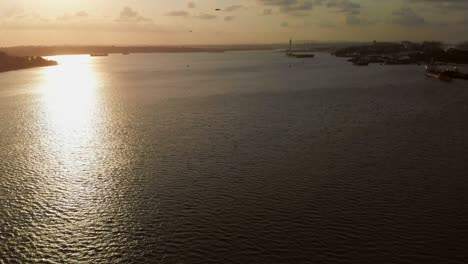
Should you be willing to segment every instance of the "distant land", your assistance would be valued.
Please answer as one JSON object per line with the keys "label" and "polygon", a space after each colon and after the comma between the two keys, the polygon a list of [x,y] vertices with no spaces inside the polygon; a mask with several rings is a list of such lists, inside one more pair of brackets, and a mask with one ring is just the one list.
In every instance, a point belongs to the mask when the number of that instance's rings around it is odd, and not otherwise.
{"label": "distant land", "polygon": [[348,60],[358,66],[367,65],[370,63],[376,63],[389,65],[408,64],[430,64],[436,62],[458,64],[468,64],[468,43],[463,43],[456,45],[447,45],[441,42],[427,41],[420,43],[405,41],[400,43],[386,42],[375,42],[363,45],[355,45],[339,49],[332,53],[338,57],[351,58]]}
{"label": "distant land", "polygon": [[464,42],[459,44],[449,44],[435,41],[413,42],[408,41],[394,42],[382,42],[374,41],[365,43],[351,43],[347,42],[339,43],[309,43],[305,42],[298,45],[293,45],[291,52],[329,52],[338,57],[349,58],[349,61],[358,66],[368,65],[371,63],[376,63],[384,65],[427,64],[437,63],[456,64],[468,64],[468,42]]}
{"label": "distant land", "polygon": [[[129,46],[107,45],[103,46],[95,45],[70,45],[48,46],[28,46],[0,47],[0,51],[15,56],[44,56],[67,55],[90,54],[101,54],[105,53],[109,54],[130,53],[180,53],[203,52],[218,52],[241,51],[251,51],[268,50],[281,52],[286,51],[289,47],[289,43],[266,44],[246,44],[224,45],[177,45],[155,46]],[[327,52],[334,53],[343,49],[357,47],[367,47],[372,46],[375,42],[325,42],[303,41],[293,41],[293,49],[296,51]],[[462,50],[468,49],[468,42],[456,45],[439,43],[442,49],[456,48]],[[412,43],[405,41],[400,42],[378,42],[381,47],[385,47],[394,46],[389,50],[383,52],[394,51],[396,46],[402,43]],[[358,50],[368,50],[372,53],[372,49],[366,48]],[[428,41],[424,43],[437,43],[433,41]]]}
{"label": "distant land", "polygon": [[[455,45],[432,41],[428,41],[419,43],[406,41],[398,42],[343,42],[333,43],[305,41],[297,41],[292,48],[292,52],[328,52],[338,57],[348,57],[350,62],[360,66],[375,63],[391,65],[398,64],[429,64],[433,62],[440,62],[458,64],[468,64],[468,42]],[[246,44],[244,45],[208,45],[186,46],[80,46],[76,45],[50,46],[21,46],[0,48],[0,72],[36,67],[57,65],[56,61],[44,60],[41,56],[91,54],[109,54],[150,53],[188,53],[199,52],[214,53],[234,51],[253,51],[266,50],[278,52],[286,52],[289,48],[289,44]]]}
{"label": "distant land", "polygon": [[0,48],[0,50],[11,55],[20,56],[44,56],[90,54],[100,54],[105,53],[109,54],[128,53],[183,53],[206,52],[220,52],[231,51],[254,50],[271,50],[277,47],[270,45],[260,45],[258,46],[246,46],[224,47],[220,46],[210,47],[166,46],[23,46]]}
{"label": "distant land", "polygon": [[[73,45],[51,46],[30,46],[0,47],[0,52],[4,52],[16,56],[43,56],[66,55],[89,54],[100,54],[105,53],[109,54],[128,53],[179,53],[202,52],[218,52],[241,51],[274,50],[285,50],[289,45],[285,43],[283,44],[255,44],[233,45],[205,45],[183,46],[114,46],[110,45],[106,46],[90,46]],[[351,45],[352,43],[326,43],[303,42],[295,44],[295,48],[302,49],[306,49],[318,52],[319,51],[328,52]]]}

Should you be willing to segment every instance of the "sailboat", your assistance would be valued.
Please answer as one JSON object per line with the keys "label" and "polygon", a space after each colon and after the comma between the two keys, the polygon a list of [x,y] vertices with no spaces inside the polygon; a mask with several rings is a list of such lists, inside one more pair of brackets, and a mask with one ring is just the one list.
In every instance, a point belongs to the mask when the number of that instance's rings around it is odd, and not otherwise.
{"label": "sailboat", "polygon": [[314,54],[310,53],[294,53],[292,49],[292,39],[291,37],[289,44],[289,48],[286,53],[287,56],[295,58],[314,58],[315,56]]}

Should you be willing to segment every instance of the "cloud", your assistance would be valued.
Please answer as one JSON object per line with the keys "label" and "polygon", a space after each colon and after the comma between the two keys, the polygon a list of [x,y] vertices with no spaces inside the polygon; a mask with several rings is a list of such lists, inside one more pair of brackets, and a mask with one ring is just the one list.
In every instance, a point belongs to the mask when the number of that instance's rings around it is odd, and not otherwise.
{"label": "cloud", "polygon": [[224,19],[224,21],[231,21],[235,19],[235,17],[233,16],[226,16]]}
{"label": "cloud", "polygon": [[310,24],[309,24],[304,21],[300,21],[302,22],[297,21],[292,23],[285,21],[283,21],[280,25],[280,27],[292,29],[299,29],[310,28]]}
{"label": "cloud", "polygon": [[19,27],[17,28],[26,27],[30,25],[49,23],[53,21],[52,20],[48,18],[41,16],[39,13],[35,12],[27,12],[21,11],[20,13],[16,13],[2,20],[0,24],[0,27],[8,28],[12,28]]}
{"label": "cloud", "polygon": [[76,13],[75,16],[80,17],[87,17],[90,15],[85,11],[80,11]]}
{"label": "cloud", "polygon": [[349,0],[329,0],[326,5],[327,7],[331,8],[335,8],[339,9],[339,11],[351,16],[355,16],[360,14],[361,10],[361,5],[357,3],[352,2]]}
{"label": "cloud", "polygon": [[63,15],[56,18],[56,20],[61,21],[69,21],[79,19],[83,19],[88,17],[90,15],[85,11],[78,11],[80,12],[76,12],[74,15],[70,15],[66,13]]}
{"label": "cloud", "polygon": [[271,15],[273,14],[271,13],[273,13],[271,8],[267,8],[269,9],[264,9],[262,13],[262,15],[266,16]]}
{"label": "cloud", "polygon": [[361,12],[362,6],[358,3],[353,2],[349,0],[328,0],[326,4],[328,8],[338,9],[338,11],[344,14],[346,18],[346,23],[353,26],[360,25],[366,25],[375,24],[376,22],[377,21],[370,20],[361,16]]}
{"label": "cloud", "polygon": [[326,21],[321,21],[323,22],[319,22],[317,25],[322,28],[335,28],[337,27],[336,24]]}
{"label": "cloud", "polygon": [[[47,30],[72,31],[79,31],[108,32],[167,32],[167,29],[153,23],[123,23],[116,21],[101,19],[89,19],[85,20],[73,19],[62,19],[65,15],[52,20],[46,17],[43,17],[35,13],[29,13],[19,17],[0,23],[0,29],[16,30],[20,31],[25,30]],[[72,15],[67,17],[73,17]]]}
{"label": "cloud", "polygon": [[397,10],[396,10],[392,13],[393,19],[393,23],[398,24],[404,26],[418,26],[426,24],[426,22],[424,18],[419,15],[412,9],[408,7],[404,7]]}
{"label": "cloud", "polygon": [[227,7],[222,11],[229,12],[233,12],[238,10],[246,8],[242,5],[232,5]]}
{"label": "cloud", "polygon": [[346,22],[347,24],[352,26],[356,26],[361,25],[359,26],[371,25],[377,23],[377,21],[373,20],[369,20],[369,19],[358,16],[352,15],[348,15],[346,18]]}
{"label": "cloud", "polygon": [[273,7],[277,7],[281,13],[285,13],[291,15],[297,15],[301,16],[306,15],[308,11],[312,10],[316,6],[321,4],[326,0],[258,0],[262,5]]}
{"label": "cloud", "polygon": [[61,21],[68,21],[72,19],[73,17],[67,14],[62,15],[64,16],[60,16],[56,18],[56,20]]}
{"label": "cloud", "polygon": [[202,14],[194,17],[204,20],[209,20],[216,19],[217,17],[216,15],[208,14]]}
{"label": "cloud", "polygon": [[196,3],[192,1],[190,1],[187,3],[187,7],[190,9],[192,9],[196,8]]}
{"label": "cloud", "polygon": [[65,14],[61,16],[53,18],[43,16],[35,11],[31,11],[18,13],[10,17],[6,17],[0,18],[0,29],[23,31],[34,30],[46,30],[71,31],[115,32],[175,32],[182,29],[174,26],[162,26],[155,24],[152,20],[143,17],[133,10],[129,10],[124,8],[117,20],[109,17],[90,17],[86,11],[81,11],[70,14]]}
{"label": "cloud", "polygon": [[356,20],[359,18],[350,16],[358,16],[361,12],[361,5],[357,3],[350,0],[257,0],[262,4],[269,7],[276,7],[280,13],[286,14],[294,16],[308,16],[314,8],[319,7],[323,7],[332,9],[336,9],[343,13],[347,16],[349,21]]}
{"label": "cloud", "polygon": [[70,15],[66,13],[63,15],[56,18],[56,20],[61,21],[69,21],[79,19],[81,20],[88,17],[90,15],[85,11],[79,11],[74,14],[75,15]]}
{"label": "cloud", "polygon": [[437,11],[467,11],[468,9],[468,1],[464,0],[406,0],[407,3],[420,4],[425,6],[426,7],[431,7]]}
{"label": "cloud", "polygon": [[134,10],[130,7],[126,6],[121,11],[119,16],[116,20],[117,22],[128,23],[150,22],[152,22],[152,20],[148,18],[141,16],[138,12]]}
{"label": "cloud", "polygon": [[182,10],[180,11],[173,11],[166,13],[166,16],[184,17],[186,17],[190,15],[188,12]]}
{"label": "cloud", "polygon": [[0,11],[0,17],[2,17],[2,16],[7,18],[24,13],[24,9],[19,7],[12,7],[10,8],[6,8]]}

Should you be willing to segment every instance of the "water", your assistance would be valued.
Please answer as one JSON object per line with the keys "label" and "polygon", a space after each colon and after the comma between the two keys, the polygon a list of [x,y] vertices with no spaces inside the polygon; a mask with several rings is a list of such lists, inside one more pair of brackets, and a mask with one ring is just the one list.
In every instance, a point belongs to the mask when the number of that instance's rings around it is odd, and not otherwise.
{"label": "water", "polygon": [[449,84],[425,77],[420,66],[386,66],[356,67],[323,53],[303,63],[269,51],[219,54],[149,54],[95,58],[84,56],[55,57],[62,63],[59,67],[40,68],[0,74],[0,263],[466,263],[468,238],[468,185],[467,172],[468,84],[459,80]]}

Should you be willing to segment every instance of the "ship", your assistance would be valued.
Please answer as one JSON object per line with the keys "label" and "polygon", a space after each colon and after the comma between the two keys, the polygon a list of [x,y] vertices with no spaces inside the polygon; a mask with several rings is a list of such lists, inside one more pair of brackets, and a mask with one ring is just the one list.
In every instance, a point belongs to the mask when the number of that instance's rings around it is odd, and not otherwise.
{"label": "ship", "polygon": [[108,53],[91,53],[90,56],[93,57],[99,57],[108,56]]}
{"label": "ship", "polygon": [[291,38],[289,44],[289,48],[286,53],[286,54],[288,57],[299,58],[314,58],[315,56],[315,54],[309,53],[294,53],[292,49],[292,40]]}

